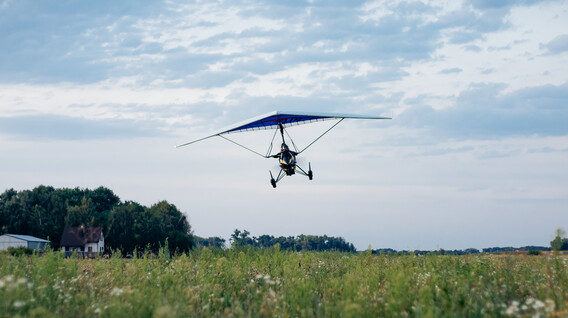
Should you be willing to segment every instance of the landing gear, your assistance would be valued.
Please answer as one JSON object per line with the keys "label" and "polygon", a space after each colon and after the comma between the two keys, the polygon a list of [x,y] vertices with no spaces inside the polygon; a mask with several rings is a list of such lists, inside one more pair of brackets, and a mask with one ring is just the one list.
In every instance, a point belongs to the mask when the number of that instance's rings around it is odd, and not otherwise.
{"label": "landing gear", "polygon": [[310,181],[311,180],[313,179],[313,173],[311,169],[311,163],[309,163],[309,168],[308,172],[307,172],[300,167],[301,166],[296,166],[297,170],[298,168],[298,173],[308,177]]}
{"label": "landing gear", "polygon": [[286,175],[282,173],[282,169],[281,169],[276,179],[274,179],[274,178],[270,170],[269,169],[270,177],[270,182],[273,188],[276,188],[276,184]]}
{"label": "landing gear", "polygon": [[[294,173],[289,174],[288,171],[295,171],[293,170],[289,170],[285,172],[283,168],[282,167],[276,179],[273,176],[271,171],[269,169],[270,179],[270,183],[274,189],[275,188],[276,188],[277,183],[283,178],[287,175],[293,175]],[[304,171],[301,167],[296,165],[297,166],[294,167],[298,169],[298,173],[308,177],[310,179],[308,180],[313,180],[313,173],[311,169],[311,163],[309,163],[309,168],[308,172]]]}
{"label": "landing gear", "polygon": [[271,172],[269,169],[270,177],[271,177],[270,182],[274,189],[275,187],[276,189],[276,181],[273,177]]}

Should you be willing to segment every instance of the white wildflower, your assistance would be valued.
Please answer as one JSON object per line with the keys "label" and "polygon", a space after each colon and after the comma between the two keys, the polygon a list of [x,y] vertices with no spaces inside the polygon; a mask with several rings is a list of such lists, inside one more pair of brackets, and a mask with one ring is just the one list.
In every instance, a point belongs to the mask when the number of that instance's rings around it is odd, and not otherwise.
{"label": "white wildflower", "polygon": [[554,301],[550,299],[546,299],[545,302],[545,311],[548,313],[552,313],[555,309],[555,303]]}
{"label": "white wildflower", "polygon": [[535,299],[531,297],[530,297],[528,298],[527,298],[525,302],[527,306],[528,305],[531,306],[535,301]]}
{"label": "white wildflower", "polygon": [[20,308],[24,306],[25,304],[25,302],[23,301],[17,300],[19,301],[15,301],[13,305],[16,308]]}
{"label": "white wildflower", "polygon": [[0,279],[0,288],[2,288],[6,286],[6,284],[4,280]]}
{"label": "white wildflower", "polygon": [[535,300],[534,305],[533,303],[533,307],[535,310],[539,310],[545,307],[545,303],[539,300]]}
{"label": "white wildflower", "polygon": [[110,294],[113,296],[119,296],[123,294],[124,292],[124,290],[116,287],[114,287],[111,292]]}
{"label": "white wildflower", "polygon": [[519,304],[521,304],[517,301],[513,301],[510,306],[506,308],[505,314],[511,316],[517,314],[519,311]]}

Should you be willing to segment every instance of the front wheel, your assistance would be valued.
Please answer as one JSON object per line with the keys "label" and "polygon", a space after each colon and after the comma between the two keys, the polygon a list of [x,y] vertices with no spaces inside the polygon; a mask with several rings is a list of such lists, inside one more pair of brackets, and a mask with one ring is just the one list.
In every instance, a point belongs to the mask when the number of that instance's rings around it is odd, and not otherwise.
{"label": "front wheel", "polygon": [[313,174],[311,170],[307,172],[309,173],[308,174],[309,180],[312,180],[313,178]]}
{"label": "front wheel", "polygon": [[274,189],[275,187],[276,189],[276,181],[273,179],[271,179],[270,182]]}

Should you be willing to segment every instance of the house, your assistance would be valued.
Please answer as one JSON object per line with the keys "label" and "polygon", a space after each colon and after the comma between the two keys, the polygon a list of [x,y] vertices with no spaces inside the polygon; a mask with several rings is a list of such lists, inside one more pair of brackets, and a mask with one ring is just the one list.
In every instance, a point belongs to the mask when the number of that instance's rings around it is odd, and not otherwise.
{"label": "house", "polygon": [[21,247],[30,248],[36,250],[43,250],[50,241],[31,236],[27,235],[11,234],[5,234],[0,236],[0,250],[6,250],[10,247],[18,248]]}
{"label": "house", "polygon": [[75,250],[79,256],[92,258],[103,253],[104,249],[104,239],[103,232],[101,227],[86,227],[82,226],[80,227],[65,227],[64,231],[61,238],[60,245],[62,249],[65,253],[65,257],[70,257]]}

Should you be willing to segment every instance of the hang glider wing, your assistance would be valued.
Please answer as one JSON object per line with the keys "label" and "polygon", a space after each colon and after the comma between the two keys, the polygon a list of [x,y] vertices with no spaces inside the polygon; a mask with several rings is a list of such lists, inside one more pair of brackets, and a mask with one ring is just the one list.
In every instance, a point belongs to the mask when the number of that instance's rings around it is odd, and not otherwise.
{"label": "hang glider wing", "polygon": [[176,146],[176,148],[184,146],[206,139],[216,136],[233,133],[257,130],[276,129],[281,123],[285,128],[291,126],[304,124],[321,121],[337,119],[342,120],[347,118],[354,119],[392,119],[389,117],[369,116],[349,114],[321,113],[282,112],[280,111],[274,111],[236,124],[223,129],[210,135]]}

